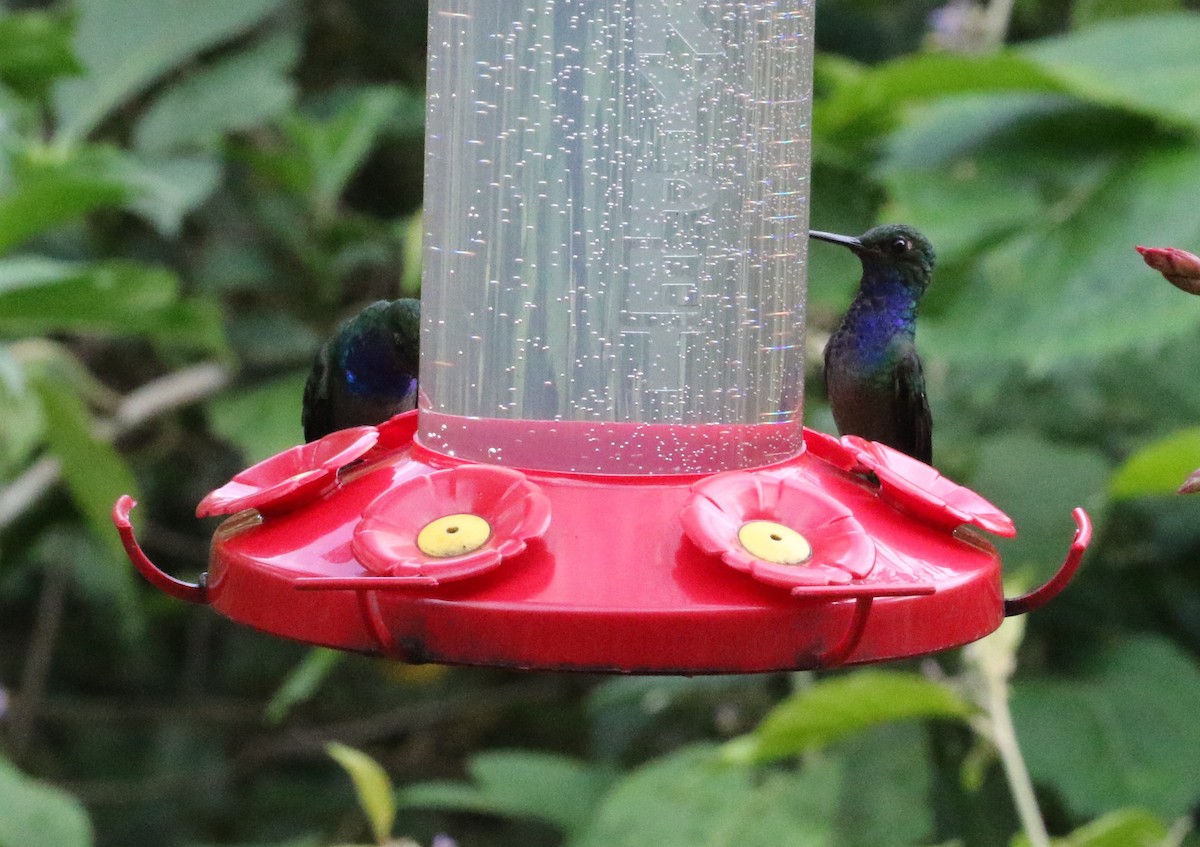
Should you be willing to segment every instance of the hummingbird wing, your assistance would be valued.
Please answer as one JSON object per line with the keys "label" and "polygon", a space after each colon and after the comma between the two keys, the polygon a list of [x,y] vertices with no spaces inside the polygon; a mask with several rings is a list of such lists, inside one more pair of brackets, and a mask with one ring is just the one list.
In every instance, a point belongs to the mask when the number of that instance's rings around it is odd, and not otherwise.
{"label": "hummingbird wing", "polygon": [[897,447],[909,455],[927,464],[932,462],[932,420],[926,392],[921,362],[915,348],[909,347],[899,358],[893,373],[893,381],[895,402],[894,409],[897,434],[901,443]]}
{"label": "hummingbird wing", "polygon": [[313,365],[305,385],[303,395],[301,421],[306,442],[311,442],[337,429],[334,423],[330,381],[331,377],[331,369],[329,359],[329,342],[321,347],[315,355]]}

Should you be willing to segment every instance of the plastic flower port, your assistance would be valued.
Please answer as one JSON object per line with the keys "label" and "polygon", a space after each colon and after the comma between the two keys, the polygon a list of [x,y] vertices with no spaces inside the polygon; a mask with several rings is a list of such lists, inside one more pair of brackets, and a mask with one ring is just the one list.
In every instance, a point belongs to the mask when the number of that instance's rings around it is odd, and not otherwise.
{"label": "plastic flower port", "polygon": [[859,458],[859,451],[848,446],[839,438],[806,427],[803,431],[803,438],[807,450],[818,458],[842,470],[852,473],[866,471]]}
{"label": "plastic flower port", "polygon": [[1160,248],[1139,246],[1135,248],[1142,256],[1147,265],[1158,271],[1170,282],[1178,288],[1193,295],[1200,294],[1200,257],[1178,248]]}
{"label": "plastic flower port", "polygon": [[378,433],[375,427],[363,426],[334,432],[316,441],[294,447],[242,471],[222,487],[209,493],[198,505],[196,515],[201,518],[234,513],[253,508],[266,516],[286,512],[318,498],[336,486],[339,469],[365,455],[378,441]]}
{"label": "plastic flower port", "polygon": [[417,429],[417,421],[418,411],[416,409],[394,415],[386,421],[377,425],[378,435],[378,441],[367,457],[368,460],[379,457],[411,445]]}
{"label": "plastic flower port", "polygon": [[845,584],[868,575],[874,563],[874,544],[848,509],[803,479],[733,471],[711,477],[694,486],[679,515],[687,536],[706,553],[719,556],[726,564],[765,583],[794,589],[797,594],[807,587]]}
{"label": "plastic flower port", "polygon": [[873,474],[879,479],[881,497],[887,502],[931,524],[950,530],[962,524],[968,524],[1003,537],[1012,537],[1017,533],[1013,522],[1006,514],[980,495],[944,477],[934,468],[886,445],[853,436],[845,436],[840,441],[855,452],[858,467]]}
{"label": "plastic flower port", "polygon": [[529,540],[543,536],[550,524],[550,504],[543,492],[520,472],[504,468],[477,465],[452,468],[409,480],[371,502],[354,532],[352,546],[355,556],[370,571],[420,585],[433,585],[480,574],[521,553]]}

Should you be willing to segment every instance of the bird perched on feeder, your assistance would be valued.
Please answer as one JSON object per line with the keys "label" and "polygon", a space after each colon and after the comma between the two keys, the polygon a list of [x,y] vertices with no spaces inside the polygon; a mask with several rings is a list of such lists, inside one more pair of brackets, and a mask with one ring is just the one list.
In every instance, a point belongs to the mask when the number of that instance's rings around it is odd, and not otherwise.
{"label": "bird perched on feeder", "polygon": [[396,414],[416,408],[419,363],[420,301],[413,299],[374,302],[345,323],[318,351],[304,389],[302,419],[305,441],[312,441],[336,430],[354,426],[379,424]]}
{"label": "bird perched on feeder", "polygon": [[1170,282],[1178,288],[1190,294],[1200,294],[1200,257],[1178,248],[1160,248],[1139,246],[1135,248],[1142,256],[1147,265],[1158,271]]}
{"label": "bird perched on feeder", "polygon": [[831,407],[839,432],[881,442],[928,464],[931,460],[932,423],[921,365],[914,343],[918,305],[929,284],[935,257],[931,243],[916,229],[902,225],[877,226],[858,238],[811,230],[810,237],[848,247],[861,261],[863,270],[858,292],[825,349],[824,374]]}

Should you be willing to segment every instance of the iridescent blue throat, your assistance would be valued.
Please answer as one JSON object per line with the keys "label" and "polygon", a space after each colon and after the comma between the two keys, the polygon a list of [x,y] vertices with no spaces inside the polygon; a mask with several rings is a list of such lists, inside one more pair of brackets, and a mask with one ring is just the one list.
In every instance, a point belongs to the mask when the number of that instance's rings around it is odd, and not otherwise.
{"label": "iridescent blue throat", "polygon": [[845,316],[842,327],[854,340],[850,348],[854,353],[855,365],[865,371],[871,371],[891,364],[889,355],[894,341],[903,337],[914,338],[917,313],[917,297],[910,286],[905,284],[898,275],[892,274],[884,279],[865,282]]}
{"label": "iridescent blue throat", "polygon": [[415,375],[412,370],[404,367],[398,360],[389,332],[381,339],[366,336],[353,339],[346,351],[344,363],[347,384],[351,393],[360,396],[382,395],[399,397],[411,390]]}

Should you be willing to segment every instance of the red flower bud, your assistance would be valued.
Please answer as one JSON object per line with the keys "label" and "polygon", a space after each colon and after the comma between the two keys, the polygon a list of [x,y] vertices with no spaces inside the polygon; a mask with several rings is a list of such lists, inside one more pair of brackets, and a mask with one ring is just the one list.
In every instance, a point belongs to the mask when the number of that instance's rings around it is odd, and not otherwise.
{"label": "red flower bud", "polygon": [[1178,248],[1159,248],[1139,246],[1135,248],[1142,256],[1147,265],[1158,271],[1171,283],[1187,293],[1200,295],[1200,257]]}
{"label": "red flower bud", "polygon": [[1178,490],[1178,494],[1192,494],[1200,491],[1200,468],[1191,473]]}

